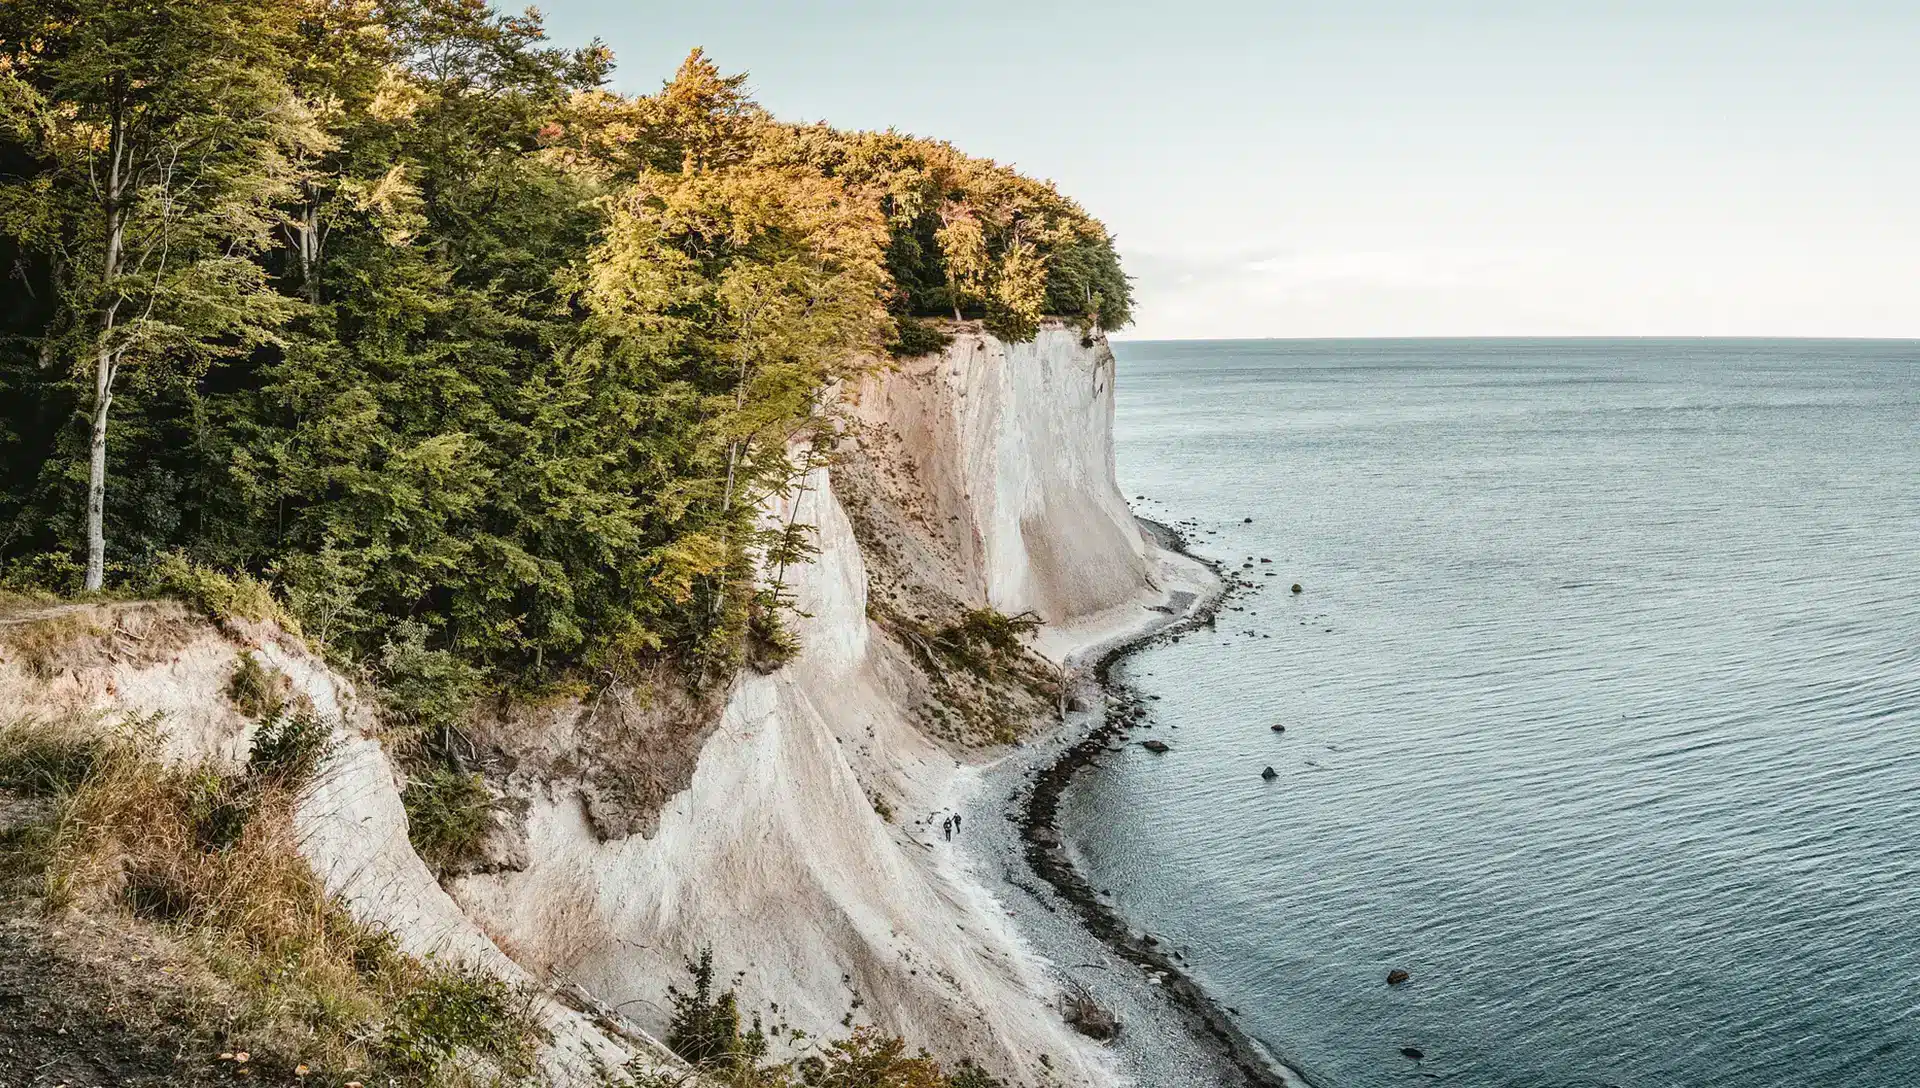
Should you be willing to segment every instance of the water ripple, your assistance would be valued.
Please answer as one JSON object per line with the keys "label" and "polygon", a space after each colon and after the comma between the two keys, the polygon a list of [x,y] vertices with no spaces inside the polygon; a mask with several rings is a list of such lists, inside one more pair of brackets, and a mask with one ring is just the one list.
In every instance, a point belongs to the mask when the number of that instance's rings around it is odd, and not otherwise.
{"label": "water ripple", "polygon": [[[1120,752],[1070,792],[1062,815],[1098,886],[1115,889],[1121,911],[1174,944],[1274,1050],[1333,1087],[1442,1081],[1458,1086],[1905,1085],[1920,1082],[1920,495],[1920,348],[1909,342],[1535,342],[1120,344],[1119,471],[1150,517],[1195,519],[1201,550],[1234,563],[1261,555],[1300,598],[1263,586],[1207,633],[1131,658],[1121,676],[1157,695],[1155,729],[1172,753]],[[1389,966],[1413,972],[1407,987],[1381,985]]]}

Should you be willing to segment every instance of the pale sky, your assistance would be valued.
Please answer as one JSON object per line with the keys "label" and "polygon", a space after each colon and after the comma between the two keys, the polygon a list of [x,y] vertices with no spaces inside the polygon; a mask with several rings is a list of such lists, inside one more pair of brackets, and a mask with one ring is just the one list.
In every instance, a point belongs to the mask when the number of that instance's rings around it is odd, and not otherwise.
{"label": "pale sky", "polygon": [[1139,296],[1131,338],[1451,335],[1700,335],[1920,337],[1920,2],[1534,3],[1061,0],[783,4],[758,0],[549,0],[549,28],[558,43],[602,37],[619,55],[621,90],[653,90],[691,46],[704,45],[725,71],[748,70],[756,97],[780,117],[933,135],[1055,181],[1113,229]]}

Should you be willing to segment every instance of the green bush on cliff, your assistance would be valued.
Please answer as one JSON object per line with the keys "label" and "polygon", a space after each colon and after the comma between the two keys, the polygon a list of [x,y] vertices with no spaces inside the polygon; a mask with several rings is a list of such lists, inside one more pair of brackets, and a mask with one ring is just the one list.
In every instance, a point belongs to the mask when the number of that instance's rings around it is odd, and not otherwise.
{"label": "green bush on cliff", "polygon": [[[925,1051],[912,1052],[903,1040],[863,1025],[834,1040],[811,1040],[796,1031],[788,1036],[801,1053],[779,1062],[768,1061],[768,1041],[756,1017],[751,1028],[744,1030],[735,992],[716,989],[713,955],[709,947],[686,966],[693,979],[691,990],[669,989],[672,1005],[667,1038],[668,1047],[709,1077],[738,1088],[1004,1088],[1003,1084],[964,1058],[950,1074]],[[664,1088],[679,1081],[642,1075],[635,1080],[643,1088]]]}
{"label": "green bush on cliff", "polygon": [[416,851],[435,871],[445,874],[474,859],[495,823],[495,801],[481,774],[463,771],[439,760],[429,760],[410,772],[401,797],[407,814],[409,839]]}
{"label": "green bush on cliff", "polygon": [[899,358],[908,358],[928,355],[945,350],[952,343],[952,336],[935,323],[919,317],[905,316],[897,320],[897,334],[894,342],[888,345],[889,353]]}

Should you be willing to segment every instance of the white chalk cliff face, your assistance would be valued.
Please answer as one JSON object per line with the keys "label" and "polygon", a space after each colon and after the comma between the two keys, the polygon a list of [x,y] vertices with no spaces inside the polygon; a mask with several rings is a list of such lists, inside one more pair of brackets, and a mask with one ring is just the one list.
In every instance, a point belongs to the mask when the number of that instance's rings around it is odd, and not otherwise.
{"label": "white chalk cliff face", "polygon": [[[736,981],[743,1003],[816,1038],[836,1036],[847,1013],[951,1059],[966,1056],[1023,1082],[1105,1083],[1112,1078],[1104,1053],[1063,1025],[1046,971],[1009,926],[1004,911],[965,875],[953,848],[911,818],[953,807],[969,786],[973,771],[914,727],[899,696],[908,662],[867,618],[868,568],[828,471],[817,471],[797,499],[799,521],[816,527],[819,556],[790,577],[798,610],[799,656],[771,675],[742,672],[686,790],[668,803],[653,834],[599,842],[579,796],[560,783],[538,793],[527,816],[529,865],[519,871],[468,876],[452,888],[465,913],[521,961],[549,964],[647,1028],[663,1028],[669,983],[684,983],[686,960],[710,944],[721,976]],[[1113,358],[1102,341],[1084,347],[1076,330],[1049,326],[1034,343],[1010,347],[979,332],[962,333],[949,350],[868,380],[848,398],[862,423],[895,435],[914,463],[899,498],[922,506],[909,539],[960,600],[1063,621],[1134,601],[1145,589],[1146,547],[1112,479]],[[884,796],[899,823],[880,817],[869,795]]]}
{"label": "white chalk cliff face", "polygon": [[944,576],[949,595],[1012,615],[1030,611],[1051,624],[1095,613],[1128,601],[1142,589],[1148,573],[1147,546],[1114,480],[1113,430],[1115,361],[1103,337],[1087,343],[1071,325],[1049,324],[1030,343],[1008,344],[977,330],[961,332],[945,352],[901,363],[897,369],[870,377],[848,398],[855,419],[895,445],[888,453],[902,471],[891,482],[887,513],[910,528],[904,546],[921,553],[913,564],[924,577]]}
{"label": "white chalk cliff face", "polygon": [[[818,557],[787,575],[797,601],[800,654],[772,674],[742,671],[694,764],[691,779],[640,832],[612,838],[594,824],[579,780],[522,773],[511,784],[525,834],[513,865],[440,884],[408,844],[398,776],[351,688],[295,641],[279,634],[205,630],[173,655],[113,661],[62,698],[101,709],[168,710],[173,750],[243,757],[248,725],[218,696],[238,653],[257,653],[341,723],[343,748],[298,812],[303,851],[327,884],[360,918],[391,930],[409,952],[454,956],[534,984],[577,983],[598,1005],[655,1034],[666,1027],[669,984],[684,984],[686,962],[710,945],[719,977],[747,1007],[817,1039],[841,1034],[848,1013],[950,1060],[965,1056],[1018,1083],[1109,1084],[1116,1078],[1107,1053],[1063,1025],[1049,973],[949,845],[918,819],[955,807],[975,785],[979,758],[936,744],[910,716],[913,662],[869,616],[869,565],[828,470],[818,470],[786,509],[817,529]],[[1011,345],[964,327],[948,350],[875,376],[844,392],[853,434],[882,484],[861,508],[888,540],[888,577],[903,571],[964,606],[1033,614],[1048,622],[1036,645],[1056,662],[1142,624],[1163,599],[1153,582],[1165,559],[1143,540],[1112,477],[1113,357],[1103,342],[1054,323],[1029,344]],[[556,1040],[543,1065],[554,1083],[582,1083],[633,1055],[659,1057],[640,1033],[611,1031],[549,999],[541,1011]]]}

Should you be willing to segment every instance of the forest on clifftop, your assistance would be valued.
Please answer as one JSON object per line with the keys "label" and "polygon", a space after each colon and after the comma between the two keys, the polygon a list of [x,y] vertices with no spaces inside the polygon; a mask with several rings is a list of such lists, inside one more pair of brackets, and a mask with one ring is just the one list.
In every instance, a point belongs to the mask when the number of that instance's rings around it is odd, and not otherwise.
{"label": "forest on clifftop", "polygon": [[422,680],[434,693],[548,685],[667,660],[695,679],[729,676],[755,636],[779,644],[780,591],[756,572],[806,554],[805,534],[757,529],[754,512],[805,474],[788,452],[827,426],[826,390],[851,369],[943,345],[936,318],[977,318],[1003,339],[1030,339],[1043,315],[1065,316],[1092,333],[1126,324],[1131,293],[1105,228],[1052,186],[931,139],[778,121],[697,49],[655,95],[626,96],[607,89],[614,59],[602,45],[552,46],[536,13],[504,14],[473,0],[13,0],[0,9],[0,534],[0,585],[37,591],[255,593],[342,660],[371,667],[391,689]]}

